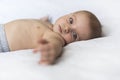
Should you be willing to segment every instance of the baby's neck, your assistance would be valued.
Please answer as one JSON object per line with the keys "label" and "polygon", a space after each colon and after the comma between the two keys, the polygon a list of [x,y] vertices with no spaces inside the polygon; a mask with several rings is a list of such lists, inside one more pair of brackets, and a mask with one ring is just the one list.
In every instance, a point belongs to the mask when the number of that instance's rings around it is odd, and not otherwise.
{"label": "baby's neck", "polygon": [[52,25],[48,26],[53,32],[53,26],[55,25],[51,24]]}
{"label": "baby's neck", "polygon": [[45,23],[49,28],[50,29],[53,31],[53,24],[50,22],[45,22]]}

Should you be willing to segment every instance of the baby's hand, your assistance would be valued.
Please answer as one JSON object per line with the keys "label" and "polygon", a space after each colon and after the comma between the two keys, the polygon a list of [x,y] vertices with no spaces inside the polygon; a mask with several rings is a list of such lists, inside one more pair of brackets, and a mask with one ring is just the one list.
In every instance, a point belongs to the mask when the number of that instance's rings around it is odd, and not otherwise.
{"label": "baby's hand", "polygon": [[38,42],[39,44],[38,48],[34,49],[33,52],[35,53],[39,51],[40,51],[41,55],[41,58],[39,62],[41,64],[46,64],[44,65],[53,64],[54,63],[56,58],[55,49],[53,45],[47,41],[43,39],[42,39]]}

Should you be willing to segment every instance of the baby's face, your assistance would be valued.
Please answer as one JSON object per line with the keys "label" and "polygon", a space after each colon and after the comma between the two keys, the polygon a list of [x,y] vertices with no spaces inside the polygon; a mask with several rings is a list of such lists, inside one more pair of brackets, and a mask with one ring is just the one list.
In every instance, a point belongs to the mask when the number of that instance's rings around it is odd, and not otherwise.
{"label": "baby's face", "polygon": [[81,13],[73,13],[66,15],[59,18],[55,23],[53,29],[53,31],[58,33],[63,37],[67,44],[73,42],[82,40],[86,40],[90,38],[90,36],[91,30],[90,32],[89,18],[85,15],[87,14]]}

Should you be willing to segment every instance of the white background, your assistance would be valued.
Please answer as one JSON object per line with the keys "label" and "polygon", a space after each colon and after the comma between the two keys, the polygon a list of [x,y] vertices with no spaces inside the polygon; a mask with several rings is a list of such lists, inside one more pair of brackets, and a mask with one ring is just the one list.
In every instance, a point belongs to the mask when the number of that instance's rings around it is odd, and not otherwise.
{"label": "white background", "polygon": [[0,80],[120,80],[120,35],[119,37],[120,31],[120,1],[118,0],[58,0],[7,0],[0,0],[0,24],[2,24],[10,21],[15,19],[26,18],[36,18],[38,19],[44,16],[48,15],[52,18],[53,22],[59,17],[65,14],[79,10],[88,10],[94,13],[99,19],[103,26],[103,32],[105,36],[105,37],[90,40],[86,41],[83,41],[72,43],[68,45],[64,48],[64,51],[62,57],[58,60],[57,64],[50,66],[43,66],[38,64],[37,62],[39,59],[39,55],[32,54],[32,50],[22,50],[13,52],[3,53],[0,54]]}

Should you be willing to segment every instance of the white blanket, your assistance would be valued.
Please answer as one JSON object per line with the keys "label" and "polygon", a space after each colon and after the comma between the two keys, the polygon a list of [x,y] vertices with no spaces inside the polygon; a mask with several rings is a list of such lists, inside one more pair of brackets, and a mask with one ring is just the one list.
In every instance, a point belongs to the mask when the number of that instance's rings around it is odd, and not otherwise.
{"label": "white blanket", "polygon": [[103,30],[105,37],[90,40],[86,41],[80,41],[72,43],[68,45],[64,48],[64,51],[62,56],[57,62],[57,64],[49,66],[43,66],[37,63],[40,57],[39,53],[38,55],[32,53],[32,50],[23,50],[11,52],[4,53],[0,53],[0,80],[120,80],[120,35],[119,37],[120,31],[120,8],[119,10],[120,4],[119,6],[120,2],[119,0],[0,0],[0,24],[5,23],[12,20],[22,18],[36,18],[38,19],[43,16],[49,15],[53,20],[53,22],[59,17],[65,14],[79,10],[88,10],[92,12],[98,17],[101,22],[103,26]]}

